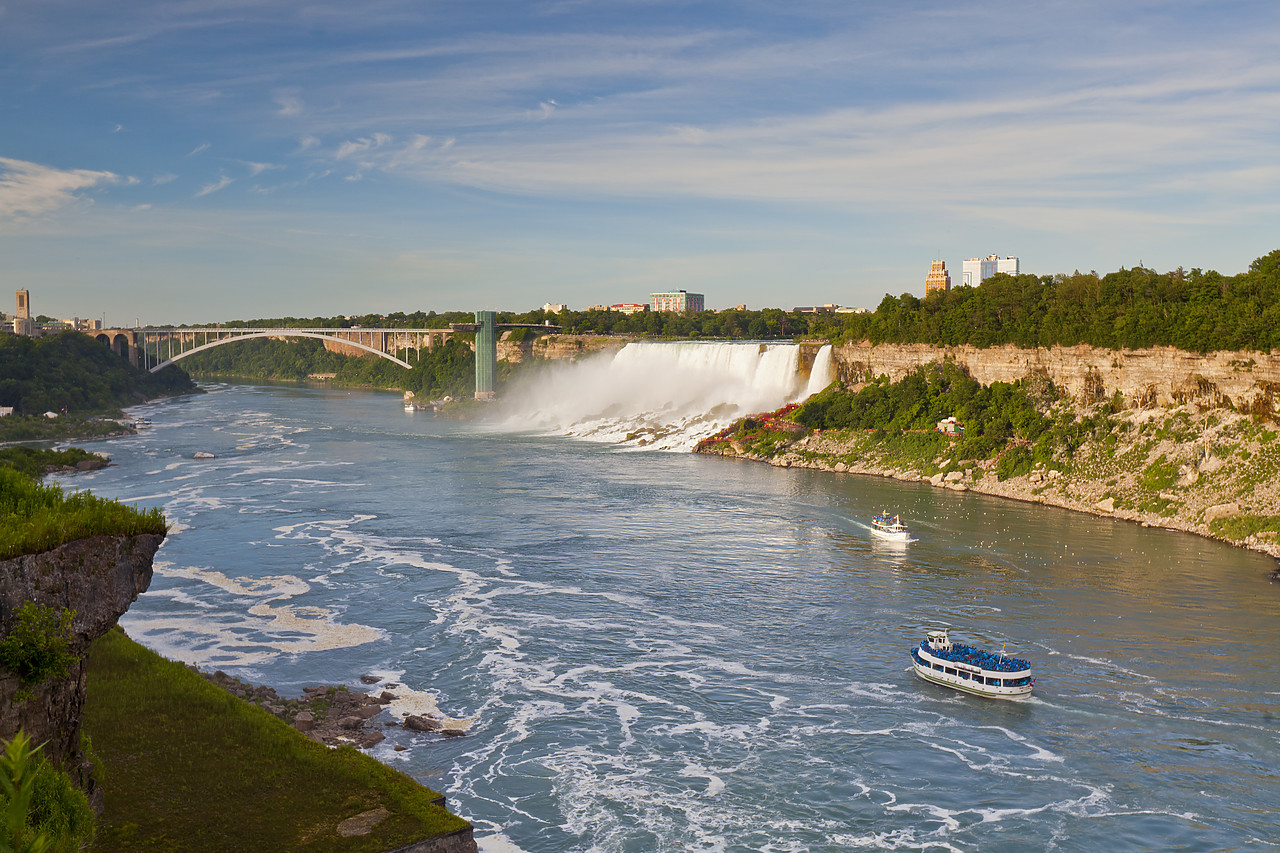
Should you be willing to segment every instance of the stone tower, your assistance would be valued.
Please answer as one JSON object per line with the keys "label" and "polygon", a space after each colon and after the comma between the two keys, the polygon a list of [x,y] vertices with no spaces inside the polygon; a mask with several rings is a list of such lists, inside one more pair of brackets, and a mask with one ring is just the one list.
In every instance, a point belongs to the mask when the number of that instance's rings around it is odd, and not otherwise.
{"label": "stone tower", "polygon": [[34,336],[34,322],[31,315],[29,290],[17,290],[16,295],[16,312],[13,319],[12,329],[15,335]]}
{"label": "stone tower", "polygon": [[926,297],[936,292],[940,292],[949,290],[951,285],[950,279],[950,275],[945,266],[945,261],[941,260],[936,260],[932,262],[932,268],[926,278]]}

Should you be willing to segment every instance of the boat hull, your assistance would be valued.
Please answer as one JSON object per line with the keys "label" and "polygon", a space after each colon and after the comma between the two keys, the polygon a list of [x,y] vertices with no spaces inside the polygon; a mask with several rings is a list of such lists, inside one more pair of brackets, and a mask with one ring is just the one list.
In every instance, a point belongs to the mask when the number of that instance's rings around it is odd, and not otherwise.
{"label": "boat hull", "polygon": [[[951,661],[929,655],[918,648],[912,651],[913,667],[916,674],[924,680],[974,695],[989,698],[1014,700],[1027,698],[1031,695],[1034,683],[1029,671],[1011,672],[995,671],[963,666]],[[1021,683],[1008,685],[1009,681]]]}

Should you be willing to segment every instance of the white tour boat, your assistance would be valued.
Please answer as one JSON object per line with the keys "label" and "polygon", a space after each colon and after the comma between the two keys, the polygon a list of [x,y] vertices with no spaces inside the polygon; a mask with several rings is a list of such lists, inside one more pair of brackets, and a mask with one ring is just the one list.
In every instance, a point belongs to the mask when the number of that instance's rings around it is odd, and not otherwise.
{"label": "white tour boat", "polygon": [[900,542],[907,542],[910,538],[910,533],[908,528],[897,515],[890,515],[886,512],[872,517],[871,530],[873,535],[886,540]]}
{"label": "white tour boat", "polygon": [[1030,662],[952,642],[946,628],[928,632],[926,639],[911,651],[914,670],[922,679],[984,697],[1010,699],[1025,698],[1031,694],[1034,684]]}

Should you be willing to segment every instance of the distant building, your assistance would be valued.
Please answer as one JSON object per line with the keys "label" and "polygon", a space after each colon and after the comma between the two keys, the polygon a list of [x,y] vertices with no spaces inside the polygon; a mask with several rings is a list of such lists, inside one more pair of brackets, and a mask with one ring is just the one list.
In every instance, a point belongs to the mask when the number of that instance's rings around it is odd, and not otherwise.
{"label": "distant building", "polygon": [[836,309],[835,313],[840,314],[862,314],[871,313],[870,309],[863,307],[840,307]]}
{"label": "distant building", "polygon": [[926,297],[936,292],[944,292],[949,290],[951,286],[950,273],[946,270],[945,261],[941,260],[933,260],[931,269],[926,278]]}
{"label": "distant building", "polygon": [[1010,257],[1000,258],[997,254],[992,254],[985,259],[973,258],[964,261],[962,267],[962,283],[967,286],[977,286],[984,280],[998,273],[1005,273],[1011,275],[1018,275],[1020,265],[1018,257]]}
{"label": "distant building", "polygon": [[954,416],[950,416],[938,422],[935,428],[935,430],[951,437],[957,437],[961,435],[963,431],[963,424],[959,422]]}
{"label": "distant building", "polygon": [[557,314],[568,310],[567,304],[550,303],[548,302],[542,306],[542,311],[549,313]]}
{"label": "distant building", "polygon": [[657,311],[685,313],[697,313],[705,310],[705,298],[703,294],[691,293],[681,290],[656,293],[651,293],[650,310]]}
{"label": "distant building", "polygon": [[29,290],[17,290],[16,295],[16,311],[12,323],[12,329],[15,334],[31,337],[38,335],[38,330],[31,314]]}
{"label": "distant building", "polygon": [[840,306],[833,304],[826,304],[821,306],[798,306],[793,308],[793,313],[811,313],[815,314],[826,313],[834,313],[839,310]]}
{"label": "distant building", "polygon": [[608,310],[618,312],[627,315],[649,312],[649,304],[633,303],[621,303],[608,306]]}

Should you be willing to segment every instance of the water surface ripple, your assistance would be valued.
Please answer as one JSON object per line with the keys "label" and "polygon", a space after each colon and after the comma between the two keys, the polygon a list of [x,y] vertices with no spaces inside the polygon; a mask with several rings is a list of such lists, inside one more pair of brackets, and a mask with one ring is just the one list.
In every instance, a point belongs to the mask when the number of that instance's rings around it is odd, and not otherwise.
{"label": "water surface ripple", "polygon": [[[403,412],[395,395],[282,387],[214,386],[207,395],[149,404],[150,431],[101,444],[116,464],[63,482],[163,510],[175,528],[158,555],[155,581],[122,621],[131,635],[172,657],[292,691],[317,682],[352,684],[370,672],[400,685],[399,715],[429,709],[474,721],[467,737],[436,742],[393,728],[372,754],[448,794],[451,807],[475,823],[482,851],[781,851],[1270,850],[1280,845],[1277,717],[1280,713],[1280,589],[1268,583],[1269,560],[1191,536],[914,484],[771,467],[680,453],[624,452],[596,443],[495,433]],[[1031,658],[1038,678],[1035,695],[1025,703],[983,701],[925,683],[910,673],[908,650],[929,627],[946,624],[958,640]],[[871,542],[865,520],[886,508],[912,522],[919,541],[896,549]]]}

